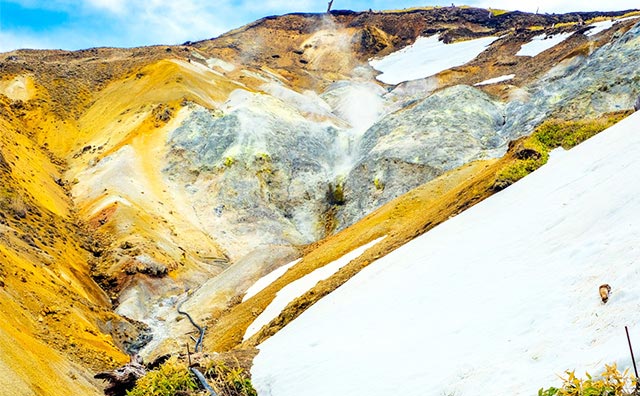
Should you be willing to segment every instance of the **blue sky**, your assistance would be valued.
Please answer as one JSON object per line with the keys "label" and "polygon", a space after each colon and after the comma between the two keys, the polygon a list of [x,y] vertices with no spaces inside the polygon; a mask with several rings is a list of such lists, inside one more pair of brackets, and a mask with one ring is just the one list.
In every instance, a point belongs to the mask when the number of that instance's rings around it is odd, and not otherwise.
{"label": "blue sky", "polygon": [[[282,14],[292,12],[324,12],[327,6],[327,0],[146,0],[0,0],[0,52],[21,48],[56,48],[72,50],[100,46],[127,47],[156,44],[177,44],[189,40],[194,41],[213,37],[267,15]],[[620,10],[640,7],[636,0],[591,0],[587,1],[565,0],[466,0],[464,4],[476,6],[527,11],[535,11],[551,13],[584,10]],[[450,5],[452,1],[416,0],[334,0],[334,9],[366,10],[394,9],[430,5]]]}

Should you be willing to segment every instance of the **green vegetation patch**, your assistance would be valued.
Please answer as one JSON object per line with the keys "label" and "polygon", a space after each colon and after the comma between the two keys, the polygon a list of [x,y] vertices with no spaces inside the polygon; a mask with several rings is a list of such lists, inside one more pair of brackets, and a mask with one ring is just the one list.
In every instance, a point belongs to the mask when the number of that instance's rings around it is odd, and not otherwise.
{"label": "green vegetation patch", "polygon": [[499,9],[497,9],[489,8],[489,10],[492,14],[493,16],[497,16],[505,14],[510,11]]}
{"label": "green vegetation patch", "polygon": [[252,385],[250,378],[246,371],[237,364],[232,365],[236,367],[230,367],[227,363],[220,361],[212,360],[204,365],[204,374],[210,381],[212,386],[218,395],[225,396],[257,396],[257,392]]}
{"label": "green vegetation patch", "polygon": [[637,380],[628,373],[628,369],[623,372],[619,371],[615,363],[612,366],[605,365],[605,371],[597,377],[593,377],[587,373],[584,379],[576,377],[574,371],[566,371],[566,377],[562,377],[563,383],[561,388],[551,387],[547,389],[540,389],[537,396],[628,396],[635,395]]}
{"label": "green vegetation patch", "polygon": [[597,119],[573,121],[566,121],[554,119],[545,122],[534,132],[533,137],[546,146],[551,149],[558,147],[562,147],[568,150],[585,141],[605,129],[615,124],[627,116],[627,112],[611,113]]}
{"label": "green vegetation patch", "polygon": [[132,390],[127,392],[127,396],[173,396],[179,392],[184,392],[188,394],[188,392],[197,390],[198,386],[194,377],[193,377],[186,364],[178,362],[176,358],[171,358],[164,364],[157,369],[151,371],[137,381],[136,385]]}
{"label": "green vegetation patch", "polygon": [[510,150],[514,160],[499,171],[494,188],[500,190],[514,183],[543,165],[548,161],[549,152],[554,149],[560,147],[568,150],[585,141],[591,137],[615,124],[630,114],[628,111],[609,113],[595,119],[579,120],[572,120],[550,119],[544,122],[529,136],[511,143]]}
{"label": "green vegetation patch", "polygon": [[[157,369],[151,371],[137,381],[136,385],[132,390],[127,392],[127,396],[155,396],[198,395],[200,385],[186,364],[173,357]],[[231,362],[213,358],[204,358],[198,365],[200,370],[206,378],[207,382],[219,396],[258,396],[251,382],[250,375],[240,364],[237,359]]]}

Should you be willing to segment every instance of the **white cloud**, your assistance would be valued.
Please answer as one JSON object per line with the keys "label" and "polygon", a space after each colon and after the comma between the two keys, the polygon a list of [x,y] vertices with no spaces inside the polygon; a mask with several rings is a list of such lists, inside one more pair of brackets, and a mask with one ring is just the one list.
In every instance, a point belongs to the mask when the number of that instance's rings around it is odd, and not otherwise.
{"label": "white cloud", "polygon": [[127,6],[129,2],[125,0],[84,0],[85,7],[94,8],[100,10],[105,10],[117,14],[122,14],[127,10]]}
{"label": "white cloud", "polygon": [[6,52],[18,49],[54,49],[73,50],[87,48],[94,46],[100,39],[95,33],[87,33],[79,34],[75,29],[61,29],[52,31],[35,33],[28,31],[8,31],[5,29],[0,32],[0,52]]}
{"label": "white cloud", "polygon": [[235,26],[228,24],[236,18],[229,16],[231,10],[221,1],[215,8],[203,2],[191,0],[176,2],[169,2],[162,0],[149,0],[130,7],[127,17],[121,21],[123,28],[135,36],[144,37],[150,42],[174,44],[189,40],[208,38],[220,34]]}
{"label": "white cloud", "polygon": [[[176,44],[186,41],[194,41],[214,37],[227,31],[268,15],[296,12],[322,12],[326,9],[328,0],[299,0],[295,3],[288,0],[218,0],[214,1],[194,0],[147,0],[143,1],[133,0],[2,0],[19,4],[27,8],[38,8],[68,13],[69,22],[64,25],[50,28],[48,32],[35,34],[25,27],[19,30],[2,30],[0,50],[9,50],[17,48],[52,48],[75,49],[97,46],[135,46],[157,44]],[[537,8],[542,13],[558,13],[579,10],[618,10],[638,7],[637,0],[618,0],[578,2],[574,0],[525,0],[517,2],[510,0],[460,0],[460,2],[476,6],[535,12]],[[426,1],[422,3],[414,0],[334,0],[333,9],[395,9],[432,4],[448,5],[453,0]]]}
{"label": "white cloud", "polygon": [[262,1],[248,0],[243,0],[238,8],[264,13],[264,16],[274,14],[287,13],[299,11],[310,12],[320,12],[325,10],[328,2],[315,0],[297,0],[293,6],[291,1],[285,0],[266,0]]}
{"label": "white cloud", "polygon": [[31,35],[24,33],[9,32],[5,31],[0,31],[0,52],[6,52],[21,48],[41,49],[52,48],[52,43],[47,38],[31,36]]}
{"label": "white cloud", "polygon": [[[59,48],[73,50],[97,46],[106,46],[127,47],[158,44],[178,44],[185,41],[211,38],[231,29],[242,23],[238,16],[238,12],[225,0],[218,2],[215,8],[210,3],[194,0],[184,0],[180,2],[161,0],[133,1],[119,0],[85,0],[72,2],[71,0],[51,0],[46,3],[46,9],[69,12],[70,23],[52,28],[45,32],[37,32],[26,29],[14,30],[2,29],[0,52],[23,48],[41,49],[46,48]],[[16,0],[19,4],[26,8],[35,7],[35,2],[31,0]],[[73,2],[76,9],[72,11]]]}

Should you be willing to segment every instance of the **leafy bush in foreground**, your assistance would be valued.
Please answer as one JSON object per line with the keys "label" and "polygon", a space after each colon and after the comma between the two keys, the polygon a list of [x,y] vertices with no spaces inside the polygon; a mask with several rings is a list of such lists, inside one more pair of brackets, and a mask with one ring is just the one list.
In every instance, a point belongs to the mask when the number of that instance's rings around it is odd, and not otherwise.
{"label": "leafy bush in foreground", "polygon": [[246,372],[237,363],[235,368],[230,368],[224,362],[218,361],[211,361],[206,364],[204,373],[207,378],[211,380],[212,386],[219,395],[230,396],[257,396],[257,391],[254,389],[250,379]]}
{"label": "leafy bush in foreground", "polygon": [[635,394],[636,386],[636,379],[628,373],[628,369],[621,373],[614,364],[610,366],[605,364],[605,371],[599,376],[595,378],[587,373],[585,379],[577,378],[574,371],[566,371],[566,377],[562,378],[563,382],[562,387],[558,389],[553,387],[546,389],[540,389],[537,396],[629,396]]}
{"label": "leafy bush in foreground", "polygon": [[[137,381],[135,388],[128,392],[126,396],[160,396],[193,395],[205,394],[198,392],[199,384],[185,363],[179,361],[173,357],[157,369],[151,371]],[[235,363],[230,360],[226,361],[205,358],[200,363],[200,368],[207,381],[219,396],[257,396],[257,392],[253,387],[249,376],[236,359]]]}
{"label": "leafy bush in foreground", "polygon": [[187,366],[183,363],[178,362],[176,358],[171,358],[164,364],[157,369],[151,371],[137,381],[136,387],[127,393],[128,396],[174,396],[178,391],[186,392],[198,390],[198,386]]}

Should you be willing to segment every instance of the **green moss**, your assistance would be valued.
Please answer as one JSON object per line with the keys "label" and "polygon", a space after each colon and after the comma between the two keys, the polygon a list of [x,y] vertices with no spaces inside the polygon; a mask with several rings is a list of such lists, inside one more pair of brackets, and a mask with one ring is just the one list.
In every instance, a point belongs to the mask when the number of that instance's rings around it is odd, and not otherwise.
{"label": "green moss", "polygon": [[518,161],[514,164],[504,169],[498,174],[498,178],[502,183],[503,187],[505,187],[516,182],[540,167],[543,164],[539,161],[531,160],[527,160],[523,161]]}
{"label": "green moss", "polygon": [[571,121],[566,121],[554,119],[545,122],[537,128],[533,135],[536,139],[547,147],[551,149],[558,147],[562,147],[567,150],[585,141],[605,129],[613,125],[628,115],[626,112],[606,115],[598,119]]}
{"label": "green moss", "polygon": [[341,178],[334,183],[329,184],[329,188],[327,196],[328,200],[331,205],[336,205],[340,206],[345,204],[346,201],[344,191],[344,182]]}
{"label": "green moss", "polygon": [[235,164],[236,160],[232,157],[226,157],[223,163],[225,167],[229,168],[230,167],[234,164]]}
{"label": "green moss", "polygon": [[181,391],[185,392],[197,390],[198,387],[188,368],[185,364],[177,362],[176,358],[172,358],[159,368],[148,373],[137,381],[136,386],[132,390],[127,392],[127,396],[172,396]]}
{"label": "green moss", "polygon": [[548,160],[549,152],[558,147],[562,147],[567,150],[572,148],[611,126],[629,115],[628,111],[605,114],[601,118],[585,120],[569,120],[551,119],[544,122],[528,137],[514,143],[514,161],[505,167],[498,173],[495,185],[495,189],[502,189],[514,183],[545,164]]}
{"label": "green moss", "polygon": [[377,190],[383,190],[385,186],[385,184],[377,177],[375,177],[373,183],[374,185]]}
{"label": "green moss", "polygon": [[540,167],[546,163],[548,159],[549,148],[545,145],[535,138],[535,131],[533,136],[525,138],[516,143],[517,149],[515,149],[515,160],[505,167],[498,173],[495,188],[499,190],[505,188],[519,180]]}

